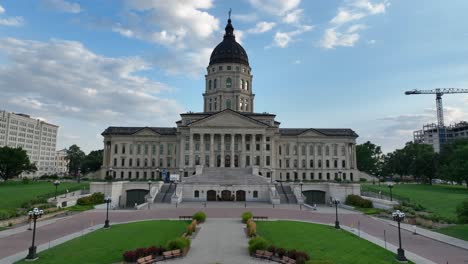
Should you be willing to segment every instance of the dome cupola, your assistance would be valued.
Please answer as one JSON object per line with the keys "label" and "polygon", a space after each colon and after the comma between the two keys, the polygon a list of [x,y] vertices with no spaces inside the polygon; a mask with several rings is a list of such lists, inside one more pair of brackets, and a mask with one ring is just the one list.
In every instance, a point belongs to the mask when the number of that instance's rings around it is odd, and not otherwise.
{"label": "dome cupola", "polygon": [[220,63],[238,63],[243,64],[249,66],[248,58],[247,54],[242,46],[237,42],[236,43],[234,32],[234,28],[231,23],[230,17],[227,24],[225,28],[225,34],[222,42],[218,44],[211,54],[210,59],[209,65]]}

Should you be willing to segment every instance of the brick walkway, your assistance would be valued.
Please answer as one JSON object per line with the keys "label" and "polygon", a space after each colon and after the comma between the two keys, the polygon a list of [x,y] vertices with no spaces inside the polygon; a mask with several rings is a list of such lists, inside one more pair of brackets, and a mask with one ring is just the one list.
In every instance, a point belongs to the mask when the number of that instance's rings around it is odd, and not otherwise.
{"label": "brick walkway", "polygon": [[[332,213],[322,213],[318,211],[310,211],[294,209],[276,208],[211,208],[206,208],[156,208],[149,210],[120,210],[110,212],[110,222],[123,222],[147,219],[167,219],[176,218],[180,215],[191,215],[198,210],[203,209],[207,214],[209,218],[238,218],[246,210],[250,210],[256,215],[263,215],[275,219],[285,219],[311,221],[327,224],[333,223],[336,216]],[[402,229],[402,236],[403,246],[406,250],[440,264],[468,264],[468,250],[453,246],[423,236],[415,235]],[[37,244],[42,244],[85,229],[105,221],[105,211],[94,210],[78,214],[64,219],[60,219],[51,224],[40,226],[37,231]],[[360,229],[365,233],[383,240],[385,229],[387,243],[398,245],[397,229],[388,223],[360,214],[340,214],[340,222],[344,225],[357,228],[359,223]],[[31,231],[25,231],[5,237],[0,238],[0,259],[22,251],[28,248],[31,242]]]}

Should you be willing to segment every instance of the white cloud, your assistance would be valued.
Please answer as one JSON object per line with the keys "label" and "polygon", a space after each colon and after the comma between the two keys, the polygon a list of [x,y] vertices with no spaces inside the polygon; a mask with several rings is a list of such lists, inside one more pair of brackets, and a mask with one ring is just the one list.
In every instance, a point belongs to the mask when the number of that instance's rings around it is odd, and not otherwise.
{"label": "white cloud", "polygon": [[376,43],[376,40],[372,39],[373,40],[369,40],[367,43],[370,45],[372,45]]}
{"label": "white cloud", "polygon": [[265,11],[271,14],[283,16],[283,15],[299,6],[301,0],[249,0],[250,4],[254,7],[260,10]]}
{"label": "white cloud", "polygon": [[[163,1],[141,0],[125,0],[125,14],[120,22],[114,24],[111,30],[129,38],[134,38],[164,46],[168,49],[168,54],[166,60],[163,64],[168,65],[167,72],[174,73],[187,73],[182,70],[178,71],[177,68],[189,70],[189,75],[193,73],[198,76],[206,67],[209,57],[199,58],[199,54],[205,54],[204,50],[208,48],[212,49],[221,39],[218,34],[220,31],[219,20],[208,12],[213,6],[213,0],[179,0]],[[235,32],[237,39],[242,38],[242,32],[236,30]],[[193,61],[187,61],[187,57],[193,59]],[[173,64],[178,62],[182,62],[186,64]],[[199,64],[202,58],[203,63]],[[186,69],[188,65],[190,69]]]}
{"label": "white cloud", "polygon": [[0,25],[5,26],[20,26],[24,24],[24,19],[21,17],[11,17],[7,18],[0,18]]}
{"label": "white cloud", "polygon": [[258,15],[255,13],[251,13],[247,14],[232,14],[232,18],[234,21],[249,22],[253,22],[257,20],[258,19]]}
{"label": "white cloud", "polygon": [[5,12],[5,11],[4,7],[0,5],[0,14],[6,13]]}
{"label": "white cloud", "polygon": [[295,64],[301,64],[302,63],[301,60],[296,60],[292,63]]}
{"label": "white cloud", "polygon": [[52,9],[61,12],[70,13],[74,13],[74,14],[82,12],[82,8],[81,7],[78,3],[70,2],[63,0],[43,0],[43,3],[46,8]]}
{"label": "white cloud", "polygon": [[278,47],[283,48],[288,47],[289,43],[295,41],[294,37],[305,32],[310,31],[315,27],[312,26],[302,26],[298,29],[293,31],[285,32],[277,32],[274,36],[274,45]]}
{"label": "white cloud", "polygon": [[327,49],[333,49],[333,48],[341,46],[346,47],[350,47],[354,45],[359,39],[360,38],[359,34],[353,33],[343,33],[337,32],[336,28],[330,28],[325,31],[325,32],[320,44],[323,47]]}
{"label": "white cloud", "polygon": [[8,109],[13,109],[30,113],[35,116],[45,116],[49,119],[56,119],[64,116],[86,122],[105,123],[125,123],[142,124],[148,121],[164,123],[169,119],[176,119],[179,112],[184,111],[176,101],[159,96],[162,91],[170,91],[169,87],[164,84],[138,74],[141,71],[150,69],[149,63],[138,57],[128,57],[124,58],[106,57],[92,52],[79,42],[59,40],[53,40],[45,42],[8,38],[0,40],[0,54],[6,57],[6,63],[0,69],[0,85],[2,92],[0,99],[0,104]]}
{"label": "white cloud", "polygon": [[271,22],[261,21],[263,22],[258,22],[255,27],[248,30],[247,32],[250,33],[263,33],[268,31],[272,29],[276,24],[275,22]]}
{"label": "white cloud", "polygon": [[296,9],[286,14],[282,19],[282,21],[288,24],[296,24],[300,22],[303,16],[303,9]]}
{"label": "white cloud", "polygon": [[[390,5],[387,0],[377,3],[373,3],[368,0],[353,0],[347,2],[347,5],[338,8],[338,13],[330,21],[331,26],[325,30],[324,34],[320,42],[320,44],[323,48],[330,49],[341,46],[346,47],[352,47],[360,38],[360,32],[368,27],[365,24],[361,23],[348,26],[349,23],[361,20],[367,16],[385,13],[386,9],[386,6]],[[346,29],[342,28],[346,27]]]}

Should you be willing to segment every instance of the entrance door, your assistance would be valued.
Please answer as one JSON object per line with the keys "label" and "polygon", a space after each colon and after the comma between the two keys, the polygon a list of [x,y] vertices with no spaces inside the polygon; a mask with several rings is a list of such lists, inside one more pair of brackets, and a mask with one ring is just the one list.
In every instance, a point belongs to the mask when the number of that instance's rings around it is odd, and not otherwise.
{"label": "entrance door", "polygon": [[246,194],[244,190],[239,190],[237,191],[236,192],[236,201],[245,201],[246,199]]}
{"label": "entrance door", "polygon": [[239,159],[238,155],[235,155],[234,158],[234,165],[235,167],[239,167]]}
{"label": "entrance door", "polygon": [[138,205],[143,203],[146,202],[145,196],[147,195],[149,191],[147,190],[142,190],[136,189],[138,190],[128,190],[127,192],[126,207],[134,207],[136,203]]}
{"label": "entrance door", "polygon": [[310,191],[304,191],[303,193],[306,198],[305,204],[306,203],[310,205],[317,204],[325,204],[325,194],[327,194],[323,191],[312,190]]}
{"label": "entrance door", "polygon": [[217,157],[217,167],[221,167],[221,157],[219,154]]}
{"label": "entrance door", "polygon": [[231,191],[227,190],[223,190],[221,193],[221,197],[222,201],[231,201]]}
{"label": "entrance door", "polygon": [[216,191],[214,190],[211,190],[207,191],[207,201],[216,201]]}
{"label": "entrance door", "polygon": [[225,158],[225,167],[231,167],[231,157],[230,155],[226,155]]}

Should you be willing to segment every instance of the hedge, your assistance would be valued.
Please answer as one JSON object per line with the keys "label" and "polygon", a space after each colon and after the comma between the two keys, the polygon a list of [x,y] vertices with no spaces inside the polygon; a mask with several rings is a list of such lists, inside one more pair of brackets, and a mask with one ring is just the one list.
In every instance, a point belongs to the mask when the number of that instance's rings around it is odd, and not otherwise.
{"label": "hedge", "polygon": [[373,208],[372,201],[365,199],[358,195],[348,195],[346,198],[345,204],[362,208]]}
{"label": "hedge", "polygon": [[104,194],[102,193],[93,193],[92,195],[80,198],[77,201],[77,205],[85,206],[86,205],[95,205],[104,203]]}

